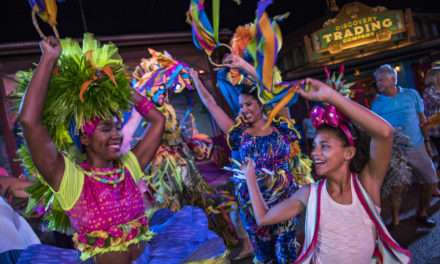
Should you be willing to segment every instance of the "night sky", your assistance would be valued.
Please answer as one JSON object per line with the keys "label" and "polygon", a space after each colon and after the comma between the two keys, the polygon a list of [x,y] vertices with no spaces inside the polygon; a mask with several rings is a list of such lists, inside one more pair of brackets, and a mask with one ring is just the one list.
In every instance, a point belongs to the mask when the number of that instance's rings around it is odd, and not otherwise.
{"label": "night sky", "polygon": [[[81,37],[85,30],[81,17],[80,1],[81,1],[87,26],[87,31],[99,36],[104,36],[134,34],[144,34],[166,32],[176,32],[189,31],[189,27],[185,20],[185,14],[189,5],[189,0],[126,0],[122,1],[86,0],[65,0],[58,5],[58,29],[62,36]],[[29,7],[26,0],[2,0],[2,6],[0,43],[38,40],[39,38],[32,25]],[[270,15],[275,15],[290,11],[290,17],[281,24],[284,35],[303,26],[317,18],[329,15],[325,0],[275,0],[268,10]],[[257,0],[242,0],[242,4],[238,6],[231,0],[222,0],[221,4],[220,27],[232,30],[237,26],[254,20]],[[391,9],[402,9],[408,7],[416,11],[440,13],[440,5],[435,5],[437,1],[413,0],[366,1],[360,1],[371,6],[383,5]],[[346,0],[337,1],[340,8],[344,3],[353,2]],[[212,1],[206,0],[206,5],[209,10]],[[51,31],[47,28],[46,33]]]}

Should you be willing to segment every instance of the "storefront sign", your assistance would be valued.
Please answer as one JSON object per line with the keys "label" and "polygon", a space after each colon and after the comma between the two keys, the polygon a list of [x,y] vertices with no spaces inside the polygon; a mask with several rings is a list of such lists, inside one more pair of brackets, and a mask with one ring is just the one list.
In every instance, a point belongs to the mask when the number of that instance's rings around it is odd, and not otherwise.
{"label": "storefront sign", "polygon": [[349,20],[345,20],[328,26],[312,34],[313,47],[315,52],[322,53],[327,51],[331,54],[335,54],[344,50],[369,44],[391,40],[394,35],[405,31],[405,26],[402,11],[384,11],[377,13],[372,13],[365,15],[352,16]]}

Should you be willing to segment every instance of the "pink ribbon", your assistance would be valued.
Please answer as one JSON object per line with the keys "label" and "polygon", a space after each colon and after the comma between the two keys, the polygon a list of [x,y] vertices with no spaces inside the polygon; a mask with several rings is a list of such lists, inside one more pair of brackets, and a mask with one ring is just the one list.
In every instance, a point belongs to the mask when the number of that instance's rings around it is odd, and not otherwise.
{"label": "pink ribbon", "polygon": [[95,117],[90,120],[86,122],[85,123],[82,127],[81,129],[84,134],[89,137],[91,137],[95,130],[101,120],[99,117]]}
{"label": "pink ribbon", "polygon": [[354,146],[354,140],[351,132],[348,127],[348,121],[343,115],[343,114],[338,111],[335,106],[331,105],[327,105],[325,108],[321,106],[316,106],[311,110],[310,116],[312,123],[315,128],[319,128],[323,125],[327,125],[335,128],[339,128],[342,130],[346,137],[350,146]]}

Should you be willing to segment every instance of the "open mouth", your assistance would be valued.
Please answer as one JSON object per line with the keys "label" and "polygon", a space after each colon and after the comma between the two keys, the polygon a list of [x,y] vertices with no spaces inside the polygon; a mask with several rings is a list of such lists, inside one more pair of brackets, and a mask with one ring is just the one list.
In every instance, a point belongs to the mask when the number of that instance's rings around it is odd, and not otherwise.
{"label": "open mouth", "polygon": [[244,120],[249,120],[253,117],[252,116],[251,114],[243,114],[243,117],[246,119]]}
{"label": "open mouth", "polygon": [[119,152],[121,148],[121,142],[116,142],[118,143],[114,142],[116,143],[110,143],[108,146],[110,150],[117,152]]}
{"label": "open mouth", "polygon": [[316,168],[319,168],[325,165],[326,163],[326,161],[319,160],[315,160],[313,161]]}

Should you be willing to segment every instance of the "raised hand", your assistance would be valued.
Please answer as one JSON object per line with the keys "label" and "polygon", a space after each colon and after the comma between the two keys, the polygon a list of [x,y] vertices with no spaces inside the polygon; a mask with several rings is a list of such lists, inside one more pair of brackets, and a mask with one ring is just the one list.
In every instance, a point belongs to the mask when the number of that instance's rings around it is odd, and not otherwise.
{"label": "raised hand", "polygon": [[229,67],[234,68],[244,68],[244,65],[248,64],[244,59],[237,55],[231,54],[229,54],[224,58],[223,63],[223,64]]}
{"label": "raised hand", "polygon": [[61,53],[61,46],[59,40],[52,36],[45,39],[40,42],[40,48],[42,52],[43,56],[43,58],[46,58],[52,60],[57,60],[59,56]]}
{"label": "raised hand", "polygon": [[199,80],[200,82],[199,76],[197,71],[192,68],[189,69],[189,74],[194,83],[198,82]]}
{"label": "raised hand", "polygon": [[298,90],[298,93],[304,98],[308,100],[317,101],[329,102],[329,101],[332,97],[333,96],[338,93],[329,86],[326,84],[320,81],[315,79],[307,78],[302,83],[305,88],[306,89],[302,89]]}
{"label": "raised hand", "polygon": [[249,158],[244,165],[243,171],[245,175],[248,180],[255,181],[256,179],[256,174],[255,163],[253,159]]}
{"label": "raised hand", "polygon": [[241,57],[237,55],[232,54],[228,54],[223,61],[223,64],[227,67],[229,67],[235,69],[239,69],[243,70],[249,74],[254,78],[258,77],[257,76],[257,73],[254,67]]}

